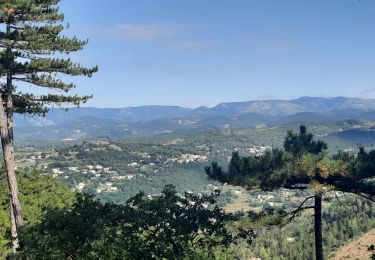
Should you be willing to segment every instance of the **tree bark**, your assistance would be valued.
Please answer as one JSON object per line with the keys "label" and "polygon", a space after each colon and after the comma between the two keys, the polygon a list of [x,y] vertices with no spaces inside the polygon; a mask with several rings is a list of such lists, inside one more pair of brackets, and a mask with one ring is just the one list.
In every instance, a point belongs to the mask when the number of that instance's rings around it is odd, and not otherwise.
{"label": "tree bark", "polygon": [[19,247],[19,241],[18,236],[16,223],[12,203],[10,203],[10,207],[11,223],[11,227],[12,245],[12,249],[13,253],[17,253],[16,252]]}
{"label": "tree bark", "polygon": [[[17,236],[17,229],[23,225],[22,211],[19,198],[19,194],[16,176],[15,171],[14,158],[14,154],[13,137],[11,132],[13,131],[12,126],[12,120],[8,120],[8,116],[5,110],[3,99],[0,94],[0,133],[4,160],[7,176],[10,194],[10,199],[11,207],[10,205],[11,215],[11,219],[13,218],[11,230],[12,232],[13,240],[18,240]],[[13,243],[13,246],[18,245],[18,241],[17,243]],[[14,251],[16,248],[13,248]]]}
{"label": "tree bark", "polygon": [[322,229],[322,195],[320,194],[316,194],[315,197],[314,216],[315,224],[314,222],[315,236],[315,246],[316,260],[323,260],[323,248]]}
{"label": "tree bark", "polygon": [[[15,170],[14,157],[13,123],[13,104],[12,95],[13,93],[12,76],[10,69],[7,73],[7,79],[5,88],[0,95],[0,135],[2,146],[4,160],[7,176],[10,194],[10,205],[11,227],[13,251],[15,252],[19,244],[18,241],[17,231],[24,223],[22,215],[22,211],[19,198],[19,193]],[[10,25],[7,25],[7,34],[10,35]],[[11,55],[11,51],[8,47],[7,51],[9,56]]]}

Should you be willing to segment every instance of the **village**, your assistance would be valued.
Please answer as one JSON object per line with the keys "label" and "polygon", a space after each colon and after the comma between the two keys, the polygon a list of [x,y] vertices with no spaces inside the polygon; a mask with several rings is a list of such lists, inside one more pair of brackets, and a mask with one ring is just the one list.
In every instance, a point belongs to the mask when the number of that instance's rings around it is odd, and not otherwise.
{"label": "village", "polygon": [[[155,155],[151,152],[143,151],[137,152],[131,151],[129,158],[125,155],[126,150],[106,139],[100,139],[91,141],[75,149],[64,150],[52,149],[48,151],[40,152],[36,152],[31,149],[24,153],[22,158],[18,160],[23,166],[33,167],[37,168],[43,173],[71,184],[70,187],[77,192],[84,192],[88,187],[93,187],[96,194],[113,193],[121,194],[122,190],[121,186],[125,183],[134,181],[141,178],[147,178],[147,176],[161,174],[170,167],[190,167],[190,165],[207,165],[214,151],[220,154],[230,154],[231,149],[226,148],[215,151],[214,146],[209,149],[206,148],[198,154],[194,153],[174,153],[168,156]],[[282,190],[279,192],[268,193],[259,191],[250,193],[243,189],[229,185],[208,184],[204,190],[209,191],[213,191],[221,188],[230,193],[232,198],[230,203],[227,205],[229,212],[232,208],[236,210],[248,210],[246,209],[258,210],[264,207],[281,207],[285,202],[295,204],[299,202],[300,197],[287,190]],[[86,160],[79,159],[81,153],[87,154],[91,154],[96,152],[106,152],[110,154],[114,154],[124,153],[120,169],[106,166],[105,163],[101,163],[93,157],[85,163]],[[242,154],[258,156],[273,148],[270,146],[253,146],[249,147],[235,147],[233,151],[238,151]],[[58,157],[62,163],[54,163]],[[230,156],[225,156],[229,162]],[[172,143],[171,147],[177,143]]]}

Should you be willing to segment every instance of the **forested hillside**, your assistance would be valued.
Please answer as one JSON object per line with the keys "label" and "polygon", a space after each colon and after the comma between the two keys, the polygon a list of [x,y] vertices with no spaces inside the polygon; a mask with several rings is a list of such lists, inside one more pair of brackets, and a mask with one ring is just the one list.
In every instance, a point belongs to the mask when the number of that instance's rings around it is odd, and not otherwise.
{"label": "forested hillside", "polygon": [[[261,154],[267,150],[281,147],[286,133],[289,129],[297,130],[301,122],[296,122],[275,127],[245,130],[210,131],[186,135],[160,135],[153,137],[134,139],[103,139],[80,141],[54,142],[40,144],[36,142],[20,142],[17,150],[18,154],[17,161],[21,167],[36,168],[42,172],[50,174],[77,190],[92,193],[106,200],[120,202],[141,190],[149,194],[159,193],[167,183],[174,184],[179,191],[190,190],[199,192],[206,189],[208,185],[218,185],[204,176],[204,167],[214,161],[225,167],[233,151],[238,151],[241,155]],[[344,121],[336,123],[310,123],[306,124],[317,137],[327,142],[331,153],[335,153],[340,150],[356,153],[359,146],[365,146],[370,150],[375,143],[375,135],[372,122],[350,121]]]}

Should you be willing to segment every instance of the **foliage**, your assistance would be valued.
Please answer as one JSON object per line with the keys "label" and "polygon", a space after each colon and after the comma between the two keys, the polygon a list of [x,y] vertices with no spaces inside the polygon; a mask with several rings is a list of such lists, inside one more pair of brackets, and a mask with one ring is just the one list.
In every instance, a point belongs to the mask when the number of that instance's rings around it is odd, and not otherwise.
{"label": "foliage", "polygon": [[311,133],[307,133],[307,130],[305,126],[301,124],[300,128],[300,132],[297,134],[290,130],[288,131],[284,141],[284,147],[285,151],[289,152],[295,156],[299,156],[306,153],[310,153],[317,154],[327,149],[327,144],[321,141],[314,141],[313,138],[313,134]]}
{"label": "foliage", "polygon": [[212,166],[206,166],[205,169],[206,173],[210,178],[218,180],[223,182],[227,182],[236,185],[240,185],[248,189],[255,187],[260,184],[260,183],[263,178],[272,174],[274,170],[281,168],[284,164],[286,159],[285,158],[286,154],[282,150],[278,149],[267,150],[263,155],[258,156],[240,157],[238,152],[233,152],[228,168],[228,172],[223,171],[221,167],[215,162],[212,163]]}
{"label": "foliage", "polygon": [[187,192],[182,196],[177,194],[173,186],[166,186],[161,195],[150,198],[141,192],[129,200],[124,206],[111,203],[102,203],[90,195],[78,194],[75,202],[71,208],[50,208],[44,216],[40,223],[32,226],[25,227],[20,233],[21,248],[15,257],[22,258],[43,259],[47,256],[56,259],[143,259],[160,258],[164,259],[189,258],[203,259],[214,258],[215,249],[217,246],[224,247],[232,242],[234,238],[226,227],[226,222],[234,218],[232,216],[224,214],[222,210],[214,205],[217,194],[199,196]]}
{"label": "foliage", "polygon": [[[45,213],[47,207],[52,207],[59,208],[68,207],[74,202],[74,196],[67,187],[56,182],[52,177],[39,175],[41,174],[35,170],[27,173],[19,172],[17,176],[21,191],[20,196],[21,202],[25,217],[25,220],[28,225],[32,225],[37,224]],[[9,197],[8,186],[4,171],[5,170],[1,170],[0,175],[0,244],[0,256],[3,257],[9,252],[7,248],[10,242],[10,237],[9,230],[10,226],[9,209]]]}

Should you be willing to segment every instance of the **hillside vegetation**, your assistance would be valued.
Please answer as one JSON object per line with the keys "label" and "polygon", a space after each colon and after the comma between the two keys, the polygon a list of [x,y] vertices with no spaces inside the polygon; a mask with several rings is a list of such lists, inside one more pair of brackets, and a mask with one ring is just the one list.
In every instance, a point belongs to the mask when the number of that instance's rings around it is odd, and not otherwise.
{"label": "hillside vegetation", "polygon": [[[210,131],[186,135],[178,135],[172,134],[136,139],[101,139],[81,141],[59,142],[47,142],[42,145],[37,142],[20,142],[17,147],[17,162],[20,167],[35,168],[58,179],[75,190],[96,194],[99,198],[109,201],[122,202],[141,190],[148,194],[155,194],[161,192],[165,184],[174,184],[179,191],[189,190],[200,192],[218,186],[217,182],[208,179],[204,173],[204,167],[208,165],[213,161],[217,161],[221,166],[226,167],[233,151],[237,151],[242,155],[260,154],[269,149],[281,147],[286,133],[289,129],[297,130],[301,122],[297,122],[270,128],[240,130]],[[373,128],[374,122],[350,121],[345,121],[336,123],[306,123],[307,127],[319,138],[327,142],[331,153],[345,150],[355,154],[360,146],[365,146],[370,149],[375,143],[375,133]],[[229,197],[231,192],[225,192],[222,196]],[[229,200],[223,197],[223,202]]]}

